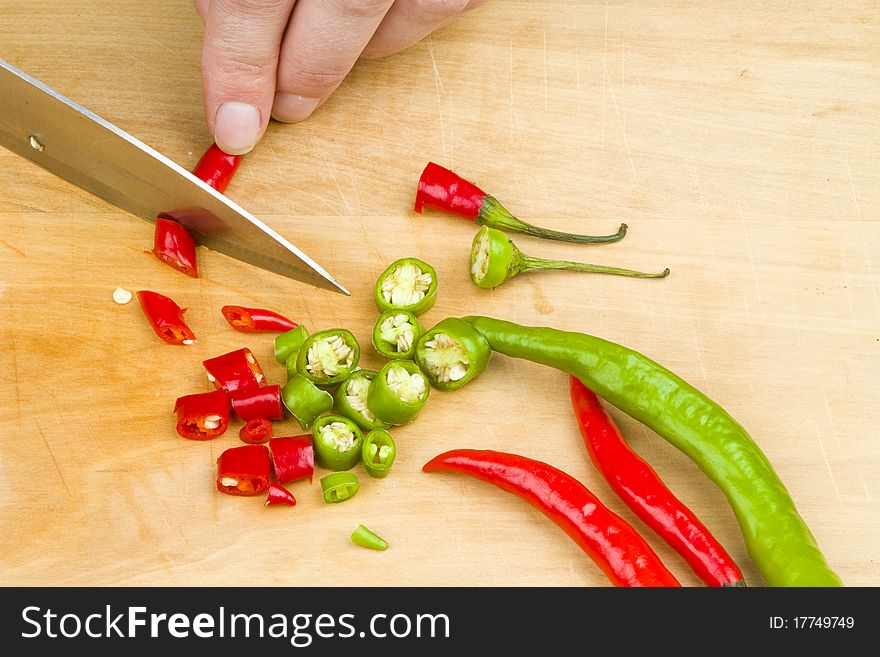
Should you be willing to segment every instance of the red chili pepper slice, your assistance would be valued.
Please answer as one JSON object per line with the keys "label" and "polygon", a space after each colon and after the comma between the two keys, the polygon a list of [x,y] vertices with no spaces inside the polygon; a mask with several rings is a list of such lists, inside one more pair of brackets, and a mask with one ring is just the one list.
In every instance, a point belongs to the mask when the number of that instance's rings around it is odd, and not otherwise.
{"label": "red chili pepper slice", "polygon": [[174,410],[177,415],[177,421],[176,428],[179,435],[184,438],[194,440],[206,440],[219,436],[227,430],[229,421],[229,401],[226,393],[222,389],[213,391],[182,396],[176,400]]}
{"label": "red chili pepper slice", "polygon": [[569,475],[545,463],[514,454],[484,450],[458,449],[441,454],[422,467],[424,472],[455,472],[472,476],[518,496],[530,503],[561,527],[605,573],[615,586],[650,586],[671,587],[680,585],[646,541],[626,521],[615,514],[581,483]]}
{"label": "red chili pepper slice", "polygon": [[182,344],[187,345],[196,343],[196,336],[183,320],[182,316],[186,309],[182,309],[170,298],[152,291],[143,290],[136,293],[140,305],[151,326],[158,337],[170,344]]}
{"label": "red chili pepper slice", "polygon": [[264,418],[270,420],[281,420],[284,416],[281,395],[281,385],[269,385],[258,388],[246,390],[235,394],[231,398],[232,408],[239,417],[245,421],[256,418]]}
{"label": "red chili pepper slice", "polygon": [[197,278],[196,242],[192,236],[182,225],[175,221],[161,217],[156,219],[155,226],[153,254],[158,258],[173,268],[192,277]]}
{"label": "red chili pepper slice", "polygon": [[230,495],[247,496],[257,495],[266,491],[269,487],[269,482],[271,474],[271,465],[268,451],[264,445],[243,445],[225,450],[217,460],[218,468],[216,484],[219,491]]}
{"label": "red chili pepper slice", "polygon": [[279,483],[286,483],[308,477],[311,483],[314,472],[314,451],[311,434],[291,437],[280,437],[271,439],[268,446],[271,453],[276,477]]}
{"label": "red chili pepper slice", "polygon": [[242,442],[249,444],[261,444],[266,442],[272,437],[273,429],[273,425],[268,419],[262,418],[251,418],[240,428],[239,436]]}
{"label": "red chili pepper slice", "polygon": [[279,505],[296,506],[296,500],[292,493],[282,486],[275,483],[270,483],[269,489],[265,505],[269,506]]}
{"label": "red chili pepper slice", "polygon": [[683,557],[699,577],[709,586],[744,586],[743,573],[718,541],[689,508],[674,496],[651,466],[632,450],[605,410],[596,394],[573,375],[570,379],[571,401],[586,448],[592,461],[612,488],[631,510]]}
{"label": "red chili pepper slice", "polygon": [[424,205],[475,220],[487,194],[475,185],[442,166],[429,161],[420,177],[414,208],[414,212],[421,213]]}
{"label": "red chili pepper slice", "polygon": [[225,192],[241,161],[242,156],[226,154],[216,144],[212,144],[202,156],[193,171],[194,175],[221,193]]}
{"label": "red chili pepper slice", "polygon": [[256,308],[251,308],[234,305],[226,305],[221,308],[221,312],[229,324],[237,330],[248,333],[261,332],[275,332],[282,333],[297,328],[298,324],[275,312],[268,310]]}
{"label": "red chili pepper slice", "polygon": [[208,376],[208,380],[216,387],[223,389],[232,396],[258,388],[264,383],[265,377],[259,364],[250,349],[244,348],[202,361]]}

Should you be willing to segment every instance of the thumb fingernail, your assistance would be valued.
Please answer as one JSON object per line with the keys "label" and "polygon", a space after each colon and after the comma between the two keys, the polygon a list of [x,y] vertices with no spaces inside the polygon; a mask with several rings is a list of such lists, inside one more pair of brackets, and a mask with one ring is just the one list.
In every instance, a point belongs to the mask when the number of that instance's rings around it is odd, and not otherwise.
{"label": "thumb fingernail", "polygon": [[272,117],[279,121],[287,123],[293,123],[305,120],[313,113],[319,103],[319,99],[306,97],[296,94],[281,92],[276,92],[272,112]]}
{"label": "thumb fingernail", "polygon": [[234,155],[242,155],[252,150],[259,136],[261,120],[259,109],[251,104],[234,101],[230,101],[222,104],[217,112],[215,120],[214,137],[216,143],[224,152]]}

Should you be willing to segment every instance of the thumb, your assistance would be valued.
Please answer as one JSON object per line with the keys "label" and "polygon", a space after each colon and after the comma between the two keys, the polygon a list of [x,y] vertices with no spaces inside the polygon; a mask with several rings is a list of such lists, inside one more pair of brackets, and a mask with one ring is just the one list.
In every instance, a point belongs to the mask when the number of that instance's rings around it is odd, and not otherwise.
{"label": "thumb", "polygon": [[208,128],[218,146],[227,153],[239,155],[249,152],[265,132],[270,116],[276,85],[276,73],[281,42],[295,0],[211,0],[205,11],[205,32],[202,59],[202,73],[204,102]]}

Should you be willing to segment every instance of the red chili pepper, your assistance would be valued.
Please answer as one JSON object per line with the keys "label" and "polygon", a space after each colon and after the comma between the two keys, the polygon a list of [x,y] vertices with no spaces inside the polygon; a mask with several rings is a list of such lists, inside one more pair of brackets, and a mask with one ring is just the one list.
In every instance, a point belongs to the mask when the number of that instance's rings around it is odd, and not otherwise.
{"label": "red chili pepper", "polygon": [[629,524],[606,507],[582,484],[569,475],[545,463],[514,454],[485,450],[459,449],[440,454],[422,467],[424,472],[455,472],[472,476],[516,495],[529,502],[562,528],[605,573],[615,586],[652,586],[671,587],[680,585],[646,541]]}
{"label": "red chili pepper", "polygon": [[237,330],[248,333],[261,332],[275,332],[282,333],[297,328],[298,324],[275,312],[268,310],[256,308],[251,308],[234,305],[226,305],[221,308],[221,312],[229,324]]}
{"label": "red chili pepper", "polygon": [[182,316],[186,309],[182,309],[170,298],[152,291],[143,290],[136,293],[141,307],[157,336],[167,343],[188,345],[196,343],[196,336],[183,320]]}
{"label": "red chili pepper", "polygon": [[273,430],[273,426],[271,422],[264,418],[251,418],[241,428],[239,434],[241,441],[248,444],[262,444],[269,440],[272,436]]}
{"label": "red chili pepper", "polygon": [[269,385],[236,393],[231,398],[232,408],[239,417],[245,421],[256,418],[264,418],[270,420],[279,420],[284,418],[281,396],[281,385]]}
{"label": "red chili pepper", "polygon": [[570,379],[570,392],[572,404],[585,445],[592,461],[612,488],[631,510],[682,556],[701,579],[709,586],[744,586],[743,573],[721,545],[690,509],[673,495],[650,465],[631,449],[605,410],[596,394],[573,375]]}
{"label": "red chili pepper", "polygon": [[269,442],[269,447],[274,465],[275,475],[279,483],[286,483],[308,477],[312,481],[314,470],[314,453],[312,435],[300,435],[302,436],[272,438]]}
{"label": "red chili pepper", "polygon": [[156,219],[155,226],[153,254],[158,258],[175,269],[194,278],[198,278],[196,254],[196,242],[190,233],[178,222],[161,217]]}
{"label": "red chili pepper", "polygon": [[221,193],[225,192],[241,161],[242,156],[226,154],[216,144],[212,144],[199,161],[193,171],[194,175]]}
{"label": "red chili pepper", "polygon": [[222,434],[227,430],[229,421],[229,401],[226,393],[222,389],[214,391],[183,396],[176,400],[174,411],[177,415],[177,432],[181,437],[194,440],[204,440],[213,438]]}
{"label": "red chili pepper", "polygon": [[269,486],[269,490],[265,504],[267,506],[279,505],[296,506],[296,500],[292,493],[282,486],[272,482]]}
{"label": "red chili pepper", "polygon": [[219,491],[230,495],[249,496],[257,495],[268,490],[271,473],[271,467],[268,450],[262,445],[243,445],[225,450],[217,460],[218,470],[216,483]]}
{"label": "red chili pepper", "polygon": [[265,380],[262,370],[249,348],[243,348],[203,361],[203,366],[208,374],[208,379],[215,387],[225,389],[231,396],[259,388]]}

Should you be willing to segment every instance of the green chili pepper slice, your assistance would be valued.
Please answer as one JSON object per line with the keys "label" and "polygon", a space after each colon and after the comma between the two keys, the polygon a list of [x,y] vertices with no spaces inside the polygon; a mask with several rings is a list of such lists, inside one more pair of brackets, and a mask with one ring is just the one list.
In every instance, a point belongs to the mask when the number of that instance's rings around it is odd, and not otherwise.
{"label": "green chili pepper slice", "polygon": [[378,309],[382,312],[392,309],[407,310],[418,316],[430,309],[435,304],[438,284],[436,271],[432,266],[416,258],[403,258],[392,263],[378,278],[375,288],[375,299]]}
{"label": "green chili pepper slice", "polygon": [[396,457],[396,444],[389,432],[383,428],[370,431],[365,437],[362,446],[362,460],[367,474],[375,478],[383,478],[387,476]]}
{"label": "green chili pepper slice", "polygon": [[[296,357],[295,372],[321,387],[331,387],[343,381],[357,366],[360,355],[360,347],[354,335],[346,329],[329,329],[312,334],[305,340]],[[290,368],[288,361],[288,373]]]}
{"label": "green chili pepper slice", "polygon": [[391,309],[382,313],[374,326],[372,334],[372,343],[377,353],[387,358],[400,359],[411,359],[415,351],[415,346],[422,332],[422,327],[415,314],[409,311],[397,309]]}
{"label": "green chili pepper slice", "polygon": [[274,352],[275,360],[281,364],[286,364],[290,356],[296,354],[308,336],[308,331],[302,324],[296,328],[290,330],[277,336],[274,341]]}
{"label": "green chili pepper slice", "polygon": [[360,523],[351,535],[351,541],[356,545],[370,549],[383,551],[388,549],[388,542]]}
{"label": "green chili pepper slice", "polygon": [[355,474],[348,472],[337,472],[325,476],[321,478],[320,482],[323,494],[324,501],[329,504],[338,503],[348,500],[358,492],[360,485],[358,478]]}
{"label": "green chili pepper slice", "polygon": [[338,471],[349,470],[361,460],[363,434],[356,424],[348,418],[338,415],[326,415],[317,419],[312,428],[314,443],[315,459],[320,466],[330,470]]}
{"label": "green chili pepper slice", "polygon": [[649,273],[607,266],[568,261],[559,261],[533,257],[522,253],[510,239],[502,232],[484,225],[475,235],[472,245],[470,261],[470,273],[472,281],[476,286],[483,288],[495,288],[511,278],[525,272],[540,270],[565,270],[607,274],[640,278],[666,278],[670,272],[668,268],[658,273]]}
{"label": "green chili pepper slice", "polygon": [[414,361],[394,360],[384,365],[370,384],[367,396],[367,406],[378,419],[391,425],[402,425],[412,421],[426,403],[430,392],[430,387],[424,374]]}
{"label": "green chili pepper slice", "polygon": [[308,429],[319,415],[332,409],[333,403],[333,397],[327,392],[316,387],[310,380],[295,374],[281,389],[281,396],[285,407],[298,422],[304,430]]}
{"label": "green chili pepper slice", "polygon": [[361,369],[354,372],[338,386],[334,394],[334,408],[337,413],[352,420],[364,431],[369,431],[375,429],[385,428],[389,425],[381,421],[373,415],[367,406],[367,394],[370,384],[377,374],[375,371]]}
{"label": "green chili pepper slice", "polygon": [[427,376],[432,386],[443,391],[451,391],[461,387],[482,373],[488,365],[492,351],[486,339],[468,323],[458,318],[446,318],[420,337],[416,347],[416,361]]}

